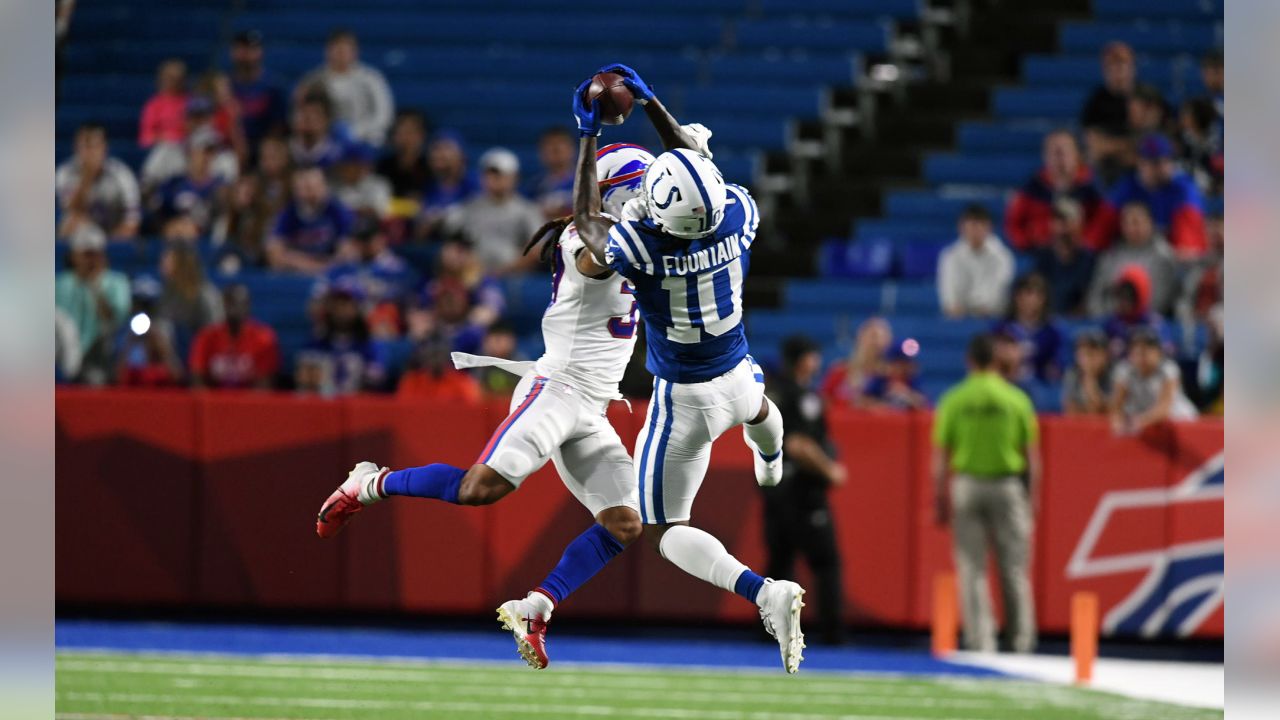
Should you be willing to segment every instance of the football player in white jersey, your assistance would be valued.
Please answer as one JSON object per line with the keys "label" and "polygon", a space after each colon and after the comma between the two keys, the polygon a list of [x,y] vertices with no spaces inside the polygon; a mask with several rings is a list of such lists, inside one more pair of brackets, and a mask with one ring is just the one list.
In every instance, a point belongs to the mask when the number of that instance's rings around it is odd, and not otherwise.
{"label": "football player in white jersey", "polygon": [[[555,259],[551,301],[541,321],[546,351],[538,361],[521,363],[454,353],[458,367],[498,366],[524,376],[513,392],[510,414],[500,425],[469,470],[441,463],[394,471],[371,462],[360,462],[324,503],[317,519],[317,532],[322,538],[334,535],[363,507],[394,495],[429,498],[460,505],[492,504],[516,490],[525,479],[551,460],[567,488],[598,521],[568,545],[557,566],[527,598],[510,601],[498,608],[498,618],[514,635],[520,655],[536,670],[548,666],[544,634],[553,608],[641,534],[637,489],[630,456],[604,414],[609,401],[619,398],[618,384],[633,353],[637,324],[634,290],[629,280],[614,272],[582,261],[587,254],[574,225],[545,225],[529,247],[533,247],[550,226],[562,231],[548,249]],[[598,184],[594,136],[588,187],[575,194],[584,212],[600,213],[602,192],[606,210],[620,214],[623,203],[639,194],[640,179],[654,156],[636,145],[615,145],[600,149]]]}
{"label": "football player in white jersey", "polygon": [[[755,202],[744,188],[726,182],[711,160],[704,139],[679,126],[633,69],[615,64],[599,71],[619,73],[658,132],[666,150],[645,171],[641,196],[625,204],[622,221],[574,215],[579,237],[589,251],[580,255],[580,264],[587,275],[610,269],[633,282],[641,316],[646,325],[647,368],[656,377],[649,412],[635,447],[635,464],[644,532],[662,556],[690,574],[756,602],[767,630],[777,639],[786,671],[797,672],[804,643],[799,621],[804,590],[793,581],[764,579],[731,555],[715,537],[689,525],[693,501],[708,467],[711,445],[723,432],[742,424],[747,444],[752,448],[758,483],[772,486],[781,480],[782,422],[780,411],[764,396],[763,373],[749,355],[742,320],[742,288],[759,219]],[[595,177],[591,163],[600,126],[598,101],[585,102],[585,82],[574,95],[573,105],[581,136],[579,177]],[[575,199],[575,214],[579,204],[590,204],[589,199]]]}

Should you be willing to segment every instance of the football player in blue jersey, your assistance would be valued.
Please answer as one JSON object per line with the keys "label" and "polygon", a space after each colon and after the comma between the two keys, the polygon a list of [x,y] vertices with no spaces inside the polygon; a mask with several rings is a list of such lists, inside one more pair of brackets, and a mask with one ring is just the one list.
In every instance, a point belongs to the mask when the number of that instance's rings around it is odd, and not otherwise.
{"label": "football player in blue jersey", "polygon": [[[655,377],[651,406],[635,447],[634,462],[645,534],[661,555],[690,574],[757,603],[767,631],[778,640],[784,667],[793,674],[798,668],[804,643],[799,621],[804,590],[795,582],[762,578],[731,555],[717,538],[689,525],[693,501],[707,469],[712,443],[724,432],[740,424],[753,453],[757,482],[770,486],[780,481],[783,426],[780,411],[764,396],[763,373],[749,354],[743,323],[743,285],[759,220],[757,206],[746,189],[726,182],[710,158],[705,127],[679,125],[636,71],[624,65],[609,65],[598,71],[618,73],[652,122],[666,150],[644,172],[640,196],[627,202],[618,223],[599,214],[600,198],[575,198],[575,208],[589,208],[589,213],[574,213],[578,234],[588,250],[577,257],[580,269],[587,275],[612,270],[631,281],[647,334],[647,368]],[[596,145],[601,126],[599,100],[586,101],[587,80],[574,92],[573,107],[581,138],[576,193],[594,189]]]}

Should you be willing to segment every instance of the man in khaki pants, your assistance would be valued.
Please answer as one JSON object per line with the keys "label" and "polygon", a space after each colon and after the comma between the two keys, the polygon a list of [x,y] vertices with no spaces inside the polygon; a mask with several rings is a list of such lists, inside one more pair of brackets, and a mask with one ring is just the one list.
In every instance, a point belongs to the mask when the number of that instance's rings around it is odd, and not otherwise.
{"label": "man in khaki pants", "polygon": [[1041,471],[1037,422],[1032,403],[1024,392],[1000,377],[993,369],[993,342],[988,335],[975,336],[968,347],[968,377],[943,395],[934,417],[932,470],[934,482],[936,520],[941,525],[951,524],[963,617],[963,638],[966,649],[989,652],[996,651],[996,630],[986,572],[988,539],[994,545],[1004,601],[1007,634],[1014,652],[1032,652],[1037,641],[1032,591],[1028,573],[1033,517]]}

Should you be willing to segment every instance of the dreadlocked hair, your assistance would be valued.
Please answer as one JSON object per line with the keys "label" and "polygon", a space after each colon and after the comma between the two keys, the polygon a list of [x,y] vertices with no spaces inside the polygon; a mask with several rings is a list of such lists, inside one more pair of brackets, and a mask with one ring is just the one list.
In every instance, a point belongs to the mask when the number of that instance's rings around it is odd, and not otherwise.
{"label": "dreadlocked hair", "polygon": [[552,254],[558,246],[558,239],[568,225],[573,222],[573,215],[567,215],[552,220],[546,223],[535,232],[527,243],[522,254],[526,255],[533,249],[541,244],[541,249],[539,254],[540,262],[547,265],[551,263]]}

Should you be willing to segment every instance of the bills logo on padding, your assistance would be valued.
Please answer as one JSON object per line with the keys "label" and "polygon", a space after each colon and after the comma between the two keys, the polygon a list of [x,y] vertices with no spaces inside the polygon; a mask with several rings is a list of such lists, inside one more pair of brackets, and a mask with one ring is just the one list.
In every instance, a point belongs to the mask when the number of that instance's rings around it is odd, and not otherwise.
{"label": "bills logo on padding", "polygon": [[[1224,602],[1224,543],[1221,520],[1224,507],[1224,452],[1217,453],[1172,487],[1108,491],[1101,497],[1066,566],[1068,580],[1097,579],[1115,575],[1140,573],[1138,585],[1113,606],[1104,609],[1101,628],[1104,634],[1183,637],[1194,633]],[[1173,515],[1180,520],[1165,527],[1166,542],[1157,547],[1108,549],[1107,538],[1126,526],[1143,523],[1164,523],[1164,518]]]}

